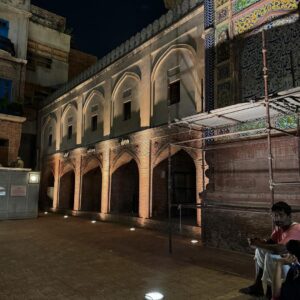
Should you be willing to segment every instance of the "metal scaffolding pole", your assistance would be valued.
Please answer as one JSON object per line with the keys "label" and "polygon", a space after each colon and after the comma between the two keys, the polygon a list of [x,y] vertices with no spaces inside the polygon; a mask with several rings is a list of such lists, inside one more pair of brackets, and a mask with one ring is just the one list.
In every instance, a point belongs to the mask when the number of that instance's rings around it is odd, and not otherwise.
{"label": "metal scaffolding pole", "polygon": [[272,130],[270,114],[270,106],[268,88],[268,77],[267,56],[266,39],[266,35],[264,30],[262,30],[262,45],[263,63],[263,67],[264,89],[264,99],[266,111],[267,127],[267,135],[268,151],[268,155],[269,177],[269,183],[271,202],[271,207],[273,206],[274,202],[274,197],[273,176],[273,156],[272,149],[271,132]]}

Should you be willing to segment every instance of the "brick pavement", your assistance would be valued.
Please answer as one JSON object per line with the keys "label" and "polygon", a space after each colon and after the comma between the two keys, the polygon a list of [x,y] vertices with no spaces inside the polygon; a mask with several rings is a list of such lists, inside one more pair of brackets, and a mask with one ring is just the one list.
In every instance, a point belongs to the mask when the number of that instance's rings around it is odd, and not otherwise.
{"label": "brick pavement", "polygon": [[237,290],[251,282],[252,260],[250,256],[203,247],[198,244],[193,246],[188,238],[174,237],[174,251],[172,255],[168,255],[168,239],[164,234],[154,231],[139,229],[133,232],[127,227],[117,224],[98,222],[92,225],[89,220],[76,217],[65,219],[60,215],[49,215],[34,220],[0,221],[0,299],[117,299],[142,300],[146,292],[153,290],[159,290],[165,295],[165,299],[174,300],[196,299],[237,300],[247,300],[252,298],[239,295]]}

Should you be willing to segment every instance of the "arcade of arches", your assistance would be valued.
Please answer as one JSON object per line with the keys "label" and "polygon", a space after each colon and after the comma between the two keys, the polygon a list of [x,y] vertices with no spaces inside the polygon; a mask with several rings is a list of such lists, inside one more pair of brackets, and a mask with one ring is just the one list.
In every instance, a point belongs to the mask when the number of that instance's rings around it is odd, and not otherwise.
{"label": "arcade of arches", "polygon": [[[45,176],[42,181],[41,200],[41,208],[50,208],[56,211],[66,211],[115,215],[121,215],[143,219],[168,220],[168,143],[163,142],[157,143],[150,139],[142,140],[140,132],[137,139],[133,134],[130,138],[131,142],[127,145],[122,145],[116,140],[109,140],[97,144],[93,153],[89,154],[86,148],[75,149],[66,159],[62,154],[55,154],[48,158],[43,168]],[[177,206],[172,208],[172,217],[177,220],[180,216],[183,224],[196,226],[201,224],[201,210],[195,208],[195,204],[201,202],[198,196],[202,189],[202,166],[199,151],[192,152],[187,150],[171,148],[172,203],[176,204],[190,204],[190,207],[183,207],[180,211]],[[48,171],[51,167],[53,173]]]}

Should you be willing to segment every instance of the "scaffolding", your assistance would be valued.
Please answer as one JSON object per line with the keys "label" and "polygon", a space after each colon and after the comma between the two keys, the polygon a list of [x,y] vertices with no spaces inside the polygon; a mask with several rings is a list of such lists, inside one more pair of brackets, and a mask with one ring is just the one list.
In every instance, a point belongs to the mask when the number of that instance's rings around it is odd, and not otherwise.
{"label": "scaffolding", "polygon": [[[194,139],[188,139],[173,143],[169,142],[168,171],[168,220],[169,242],[169,253],[172,253],[172,207],[176,207],[181,210],[184,207],[192,207],[197,210],[201,209],[202,215],[204,210],[214,206],[215,205],[206,203],[205,162],[205,152],[214,149],[211,145],[218,141],[226,139],[231,141],[259,137],[265,137],[267,140],[267,151],[269,182],[270,198],[269,208],[265,208],[242,205],[241,206],[235,205],[217,204],[216,207],[224,209],[250,211],[269,211],[274,203],[275,191],[277,187],[286,186],[300,186],[300,181],[274,181],[274,151],[272,143],[272,137],[285,135],[298,138],[298,157],[299,155],[299,140],[300,128],[299,124],[300,102],[300,88],[295,88],[273,95],[269,95],[268,88],[268,73],[267,58],[266,37],[264,29],[262,35],[263,78],[264,82],[264,98],[260,100],[251,100],[246,103],[242,103],[184,118],[179,121],[171,122],[169,113],[168,124],[169,128],[174,126],[184,128],[191,130],[202,131],[202,136]],[[172,179],[171,172],[172,164],[171,159],[172,147],[179,147],[183,149],[196,149],[202,152],[202,180],[203,186],[202,199],[201,203],[172,203]],[[296,127],[282,129],[273,124],[272,120],[279,116],[293,116],[296,121]],[[265,126],[258,126],[258,128],[244,129],[239,129],[244,124],[258,120],[262,120]],[[195,142],[201,143],[200,147],[194,147]],[[293,212],[299,212],[299,209],[294,209]]]}

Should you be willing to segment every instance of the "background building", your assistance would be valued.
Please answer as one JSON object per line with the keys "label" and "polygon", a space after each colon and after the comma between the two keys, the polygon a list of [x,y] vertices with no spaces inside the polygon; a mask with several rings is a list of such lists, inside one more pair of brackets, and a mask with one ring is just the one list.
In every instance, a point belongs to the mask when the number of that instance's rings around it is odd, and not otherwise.
{"label": "background building", "polygon": [[[30,4],[30,0],[22,1],[12,1],[0,0],[0,111],[5,114],[22,116],[26,118],[26,122],[21,126],[17,126],[22,132],[21,142],[18,142],[18,147],[14,146],[13,154],[6,155],[2,160],[2,164],[7,165],[19,155],[23,158],[26,167],[35,168],[39,151],[36,141],[37,129],[37,109],[42,100],[68,81],[70,72],[73,77],[92,64],[96,62],[96,57],[77,50],[70,51],[71,36],[66,29],[66,19],[36,6]],[[1,143],[4,153],[10,153],[10,148],[16,144],[3,137],[11,135],[6,130],[10,123],[1,129],[0,134],[3,138]],[[15,124],[11,132],[15,132]],[[24,118],[20,119],[24,123]]]}

